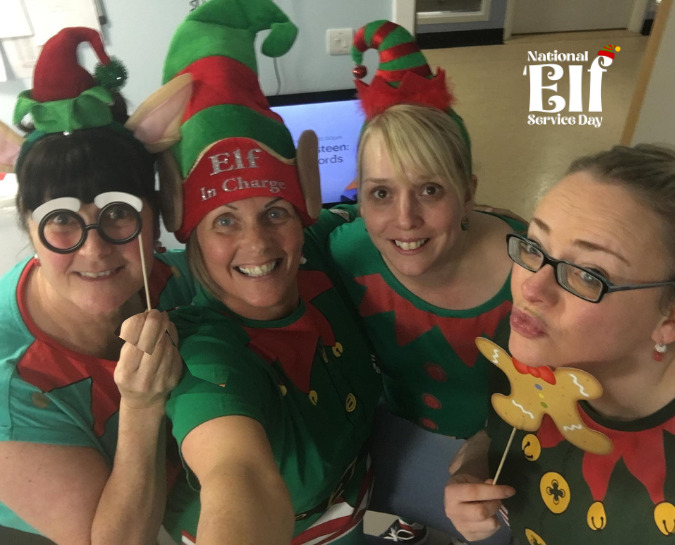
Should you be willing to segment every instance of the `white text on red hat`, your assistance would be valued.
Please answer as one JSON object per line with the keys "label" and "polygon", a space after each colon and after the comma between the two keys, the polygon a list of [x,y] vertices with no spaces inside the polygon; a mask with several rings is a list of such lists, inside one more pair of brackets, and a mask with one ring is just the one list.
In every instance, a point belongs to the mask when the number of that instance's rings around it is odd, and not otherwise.
{"label": "white text on red hat", "polygon": [[[257,154],[262,153],[262,149],[258,148],[252,148],[247,151],[246,157],[247,165],[244,164],[242,156],[241,149],[236,149],[231,152],[224,152],[209,156],[212,166],[212,170],[211,175],[215,175],[222,172],[251,168],[257,168]],[[232,164],[232,160],[234,160],[234,164]]]}

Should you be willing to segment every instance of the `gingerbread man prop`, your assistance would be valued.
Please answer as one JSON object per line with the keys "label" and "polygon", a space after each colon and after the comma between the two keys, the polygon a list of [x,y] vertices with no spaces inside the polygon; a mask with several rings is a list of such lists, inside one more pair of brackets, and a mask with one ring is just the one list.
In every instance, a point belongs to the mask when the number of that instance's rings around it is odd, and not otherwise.
{"label": "gingerbread man prop", "polygon": [[582,420],[577,405],[578,401],[598,398],[602,393],[602,387],[593,376],[584,371],[572,368],[560,368],[552,370],[548,367],[529,367],[515,360],[503,349],[488,339],[476,338],[476,345],[484,356],[506,374],[512,387],[510,395],[492,394],[492,405],[499,416],[507,423],[515,428],[534,432],[540,427],[544,414],[548,414],[566,440],[585,451],[602,455],[610,453],[614,447],[611,440],[602,433],[589,429]]}

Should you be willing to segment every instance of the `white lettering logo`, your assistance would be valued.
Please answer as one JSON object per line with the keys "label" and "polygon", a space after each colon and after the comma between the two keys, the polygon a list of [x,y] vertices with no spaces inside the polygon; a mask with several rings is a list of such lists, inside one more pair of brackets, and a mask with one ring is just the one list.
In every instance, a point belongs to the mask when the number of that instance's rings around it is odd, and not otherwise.
{"label": "white lettering logo", "polygon": [[[587,107],[588,115],[584,113],[582,92],[583,74],[583,64],[570,64],[566,67],[569,80],[569,94],[566,99],[558,93],[558,83],[565,74],[565,67],[551,62],[588,62],[588,53],[559,53],[556,49],[553,53],[528,52],[528,61],[546,61],[541,64],[532,64],[524,66],[523,75],[529,75],[530,92],[529,111],[542,113],[549,115],[528,114],[528,125],[586,125],[594,127],[601,127],[603,116],[589,114],[602,112],[602,75],[612,63],[616,52],[620,52],[620,47],[609,45],[598,51],[598,55],[587,70],[590,75]],[[576,114],[571,116],[560,114],[564,111]]]}

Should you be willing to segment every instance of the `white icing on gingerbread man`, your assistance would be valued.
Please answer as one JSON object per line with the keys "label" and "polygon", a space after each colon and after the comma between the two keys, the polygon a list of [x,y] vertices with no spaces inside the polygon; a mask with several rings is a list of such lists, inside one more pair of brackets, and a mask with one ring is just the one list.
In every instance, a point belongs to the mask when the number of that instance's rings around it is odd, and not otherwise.
{"label": "white icing on gingerbread man", "polygon": [[601,455],[610,453],[613,448],[611,440],[603,434],[587,427],[580,417],[577,402],[583,399],[587,400],[601,397],[602,387],[594,377],[585,371],[564,367],[552,370],[548,367],[528,367],[512,359],[508,353],[490,340],[483,338],[476,338],[476,345],[484,356],[506,374],[511,386],[511,392],[508,396],[501,394],[492,394],[492,405],[499,416],[507,423],[516,428],[533,432],[539,428],[544,414],[549,414],[560,432],[569,442],[586,451]]}

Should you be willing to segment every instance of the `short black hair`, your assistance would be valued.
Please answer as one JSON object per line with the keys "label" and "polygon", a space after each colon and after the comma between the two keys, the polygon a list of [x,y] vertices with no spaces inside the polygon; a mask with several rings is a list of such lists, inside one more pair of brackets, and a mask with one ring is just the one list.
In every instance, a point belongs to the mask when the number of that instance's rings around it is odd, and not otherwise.
{"label": "short black hair", "polygon": [[24,228],[27,214],[48,200],[66,196],[77,198],[84,203],[91,203],[96,195],[109,191],[122,191],[146,199],[156,213],[155,172],[154,158],[124,127],[118,126],[119,130],[103,127],[77,130],[68,134],[56,133],[45,136],[36,141],[20,160],[17,171],[18,191],[16,200],[17,208]]}

